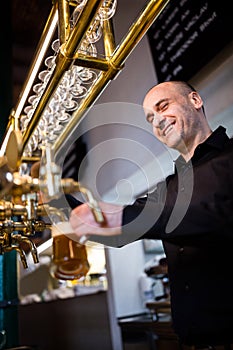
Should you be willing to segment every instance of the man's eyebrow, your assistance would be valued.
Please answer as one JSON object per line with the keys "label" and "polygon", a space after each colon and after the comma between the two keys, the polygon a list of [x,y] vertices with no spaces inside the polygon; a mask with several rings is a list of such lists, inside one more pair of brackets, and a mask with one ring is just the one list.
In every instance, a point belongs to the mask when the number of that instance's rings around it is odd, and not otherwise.
{"label": "man's eyebrow", "polygon": [[163,98],[161,99],[154,104],[154,107],[158,108],[160,105],[161,104],[164,102],[168,102],[169,100],[169,98]]}

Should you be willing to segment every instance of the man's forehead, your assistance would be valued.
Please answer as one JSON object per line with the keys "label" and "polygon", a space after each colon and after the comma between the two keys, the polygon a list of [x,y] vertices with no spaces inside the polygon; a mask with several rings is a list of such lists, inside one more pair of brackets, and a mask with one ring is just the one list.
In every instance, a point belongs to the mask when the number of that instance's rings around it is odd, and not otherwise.
{"label": "man's forehead", "polygon": [[146,109],[151,108],[151,106],[156,104],[159,99],[160,99],[162,95],[160,94],[159,90],[155,88],[151,89],[147,94],[144,99],[143,104],[143,108]]}
{"label": "man's forehead", "polygon": [[151,107],[151,104],[155,104],[160,100],[165,99],[170,97],[170,95],[175,93],[174,87],[172,83],[171,85],[171,82],[165,82],[157,85],[150,90],[148,92],[145,97],[143,102],[143,106],[149,108],[150,105]]}

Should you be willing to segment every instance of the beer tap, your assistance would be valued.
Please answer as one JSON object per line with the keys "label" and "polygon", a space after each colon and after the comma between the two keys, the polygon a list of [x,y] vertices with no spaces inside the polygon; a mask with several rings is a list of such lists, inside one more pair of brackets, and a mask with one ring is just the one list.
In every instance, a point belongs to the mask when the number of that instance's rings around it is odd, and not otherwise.
{"label": "beer tap", "polygon": [[39,259],[37,250],[36,246],[32,240],[31,240],[27,237],[23,236],[19,234],[14,234],[12,237],[12,242],[17,244],[23,242],[27,243],[29,246],[29,250],[32,256],[34,263],[39,263]]}
{"label": "beer tap", "polygon": [[9,252],[15,250],[19,253],[22,264],[25,269],[28,268],[27,259],[26,260],[26,255],[23,249],[22,249],[17,246],[11,246],[13,245],[6,247],[4,247],[4,252]]}
{"label": "beer tap", "polygon": [[67,194],[77,192],[81,192],[89,205],[97,222],[103,222],[104,220],[101,210],[98,205],[90,190],[80,184],[80,183],[69,178],[61,179],[61,168],[55,163],[51,145],[44,141],[38,177],[33,177],[29,175],[21,174],[17,171],[12,172],[5,157],[0,160],[0,254],[14,250],[18,252],[23,265],[26,269],[28,266],[25,251],[21,248],[22,243],[26,243],[32,256],[34,263],[38,263],[39,259],[36,246],[31,238],[38,232],[42,232],[47,228],[51,228],[52,223],[48,223],[38,218],[49,217],[53,214],[60,215],[58,208],[54,208],[47,204],[43,203],[58,198],[63,194]]}
{"label": "beer tap", "polygon": [[[0,253],[3,254],[10,251],[15,250],[19,253],[20,257],[22,263],[24,268],[28,268],[25,251],[20,247],[20,244],[26,242],[29,246],[29,250],[32,256],[34,263],[38,263],[39,261],[37,249],[33,241],[28,236],[33,236],[36,231],[43,231],[47,227],[51,225],[43,223],[45,222],[34,220],[29,220],[19,221],[18,222],[14,221],[15,214],[20,214],[26,213],[26,208],[17,206],[15,211],[11,203],[11,209],[8,202],[4,202],[6,203],[5,214],[5,218],[4,215],[4,211],[1,204],[1,217],[2,219],[4,216],[4,221],[0,222]],[[23,233],[16,233],[21,232]]]}

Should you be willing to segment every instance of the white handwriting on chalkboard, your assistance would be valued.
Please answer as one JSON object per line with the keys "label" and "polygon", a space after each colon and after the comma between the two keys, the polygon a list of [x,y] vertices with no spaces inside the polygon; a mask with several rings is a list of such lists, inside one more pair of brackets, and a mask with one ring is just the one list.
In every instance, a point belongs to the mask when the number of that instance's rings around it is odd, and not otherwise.
{"label": "white handwriting on chalkboard", "polygon": [[180,1],[180,6],[182,7],[187,1],[188,0],[184,0]]}
{"label": "white handwriting on chalkboard", "polygon": [[[158,79],[162,81],[170,80],[174,77],[178,77],[182,79],[188,79],[195,74],[213,57],[220,51],[229,40],[232,40],[231,22],[230,11],[228,5],[229,1],[223,0],[223,11],[218,11],[218,5],[212,0],[171,0],[167,7],[163,10],[158,19],[152,26],[152,28],[148,33],[156,68],[158,72]],[[208,47],[208,49],[202,51],[202,59],[199,61],[199,48]],[[213,42],[211,39],[214,34],[220,32]],[[192,59],[192,65],[189,64]]]}
{"label": "white handwriting on chalkboard", "polygon": [[161,72],[166,73],[167,69],[168,71],[169,64],[167,63],[165,63],[161,69]]}
{"label": "white handwriting on chalkboard", "polygon": [[173,71],[173,76],[175,76],[181,71],[182,71],[183,68],[182,65],[179,64]]}
{"label": "white handwriting on chalkboard", "polygon": [[200,24],[200,31],[202,32],[214,21],[217,16],[216,12],[213,12],[212,16],[207,19],[201,26]]}
{"label": "white handwriting on chalkboard", "polygon": [[167,48],[167,52],[170,52],[173,48],[175,46],[182,40],[184,36],[183,32],[179,32],[175,37],[174,39],[171,43]]}
{"label": "white handwriting on chalkboard", "polygon": [[175,23],[167,33],[166,35],[165,33],[165,38],[166,40],[170,38],[176,29],[180,26],[178,22],[175,22]]}
{"label": "white handwriting on chalkboard", "polygon": [[187,9],[181,16],[181,21],[184,21],[186,18],[190,13],[190,9]]}
{"label": "white handwriting on chalkboard", "polygon": [[186,31],[190,30],[190,28],[192,28],[196,23],[203,15],[207,10],[208,8],[208,3],[205,3],[200,9],[199,13],[195,14],[187,24],[184,28]]}
{"label": "white handwriting on chalkboard", "polygon": [[159,40],[159,36],[161,35],[161,30],[158,29],[153,36],[153,39],[157,40],[158,38]]}
{"label": "white handwriting on chalkboard", "polygon": [[162,52],[158,57],[158,61],[160,61],[160,62],[164,60],[166,53],[167,52],[163,51]]}
{"label": "white handwriting on chalkboard", "polygon": [[173,62],[175,62],[177,58],[179,58],[188,48],[198,37],[199,35],[197,31],[195,31],[184,43],[176,52],[173,56],[170,57],[170,61]]}
{"label": "white handwriting on chalkboard", "polygon": [[179,11],[178,7],[177,9],[176,7],[173,12],[169,15],[164,24],[162,27],[163,30],[165,30],[167,26],[176,15]]}
{"label": "white handwriting on chalkboard", "polygon": [[158,50],[158,51],[162,48],[163,44],[164,41],[162,40],[160,40],[158,44],[156,46],[156,50]]}

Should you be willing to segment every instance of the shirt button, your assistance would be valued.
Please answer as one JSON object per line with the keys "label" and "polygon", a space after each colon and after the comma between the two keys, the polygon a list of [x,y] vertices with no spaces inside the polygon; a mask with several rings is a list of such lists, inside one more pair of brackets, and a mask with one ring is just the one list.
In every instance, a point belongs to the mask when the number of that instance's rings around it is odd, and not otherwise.
{"label": "shirt button", "polygon": [[182,192],[186,189],[183,187],[181,187],[180,190]]}
{"label": "shirt button", "polygon": [[180,253],[183,253],[184,251],[184,247],[180,247],[179,250]]}
{"label": "shirt button", "polygon": [[190,288],[188,284],[186,284],[185,287],[185,291],[188,292]]}

